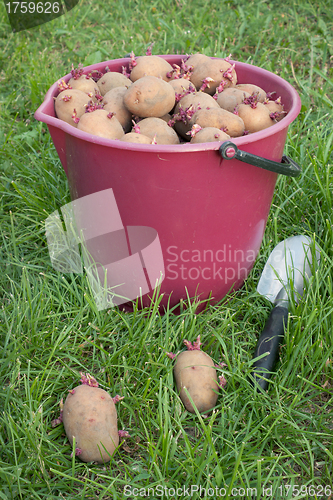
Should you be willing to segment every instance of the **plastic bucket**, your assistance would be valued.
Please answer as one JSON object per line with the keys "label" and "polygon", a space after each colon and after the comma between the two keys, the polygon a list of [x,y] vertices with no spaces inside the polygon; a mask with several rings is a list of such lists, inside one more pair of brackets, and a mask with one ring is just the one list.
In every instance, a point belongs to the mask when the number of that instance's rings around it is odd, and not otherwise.
{"label": "plastic bucket", "polygon": [[[48,91],[44,101],[35,114],[35,118],[47,124],[53,141],[67,176],[72,200],[77,199],[112,188],[119,211],[123,226],[147,226],[157,232],[162,250],[164,263],[164,276],[160,290],[164,295],[161,304],[174,306],[189,296],[216,303],[225,297],[228,292],[239,288],[250,272],[260,248],[272,200],[278,173],[295,176],[299,174],[299,168],[283,154],[289,124],[298,116],[301,105],[299,95],[291,85],[279,76],[258,67],[235,61],[238,83],[253,83],[281,97],[287,114],[281,121],[262,131],[232,140],[233,146],[216,143],[167,145],[141,145],[103,139],[81,131],[55,117],[54,98],[58,93],[57,81]],[[84,68],[85,73],[95,70],[103,71],[107,65],[111,71],[120,71],[130,62],[127,58],[100,63]],[[149,282],[149,292],[142,295],[141,305],[148,306],[155,285]],[[172,63],[179,64],[183,55],[160,56]],[[62,77],[68,82],[71,74]],[[99,244],[109,245],[106,239]]]}

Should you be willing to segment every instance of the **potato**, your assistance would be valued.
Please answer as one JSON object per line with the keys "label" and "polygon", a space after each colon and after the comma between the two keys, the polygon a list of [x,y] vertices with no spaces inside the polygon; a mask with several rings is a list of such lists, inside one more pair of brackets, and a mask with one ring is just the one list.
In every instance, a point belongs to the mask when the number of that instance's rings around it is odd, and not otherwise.
{"label": "potato", "polygon": [[76,127],[78,120],[86,111],[86,107],[90,100],[90,97],[84,92],[80,90],[74,89],[69,89],[63,91],[58,94],[55,101],[55,108],[56,116],[67,123]]}
{"label": "potato", "polygon": [[176,360],[173,371],[177,388],[181,399],[186,409],[192,413],[196,413],[185,391],[186,388],[199,412],[205,412],[211,410],[216,404],[218,397],[218,393],[219,389],[217,373],[213,361],[209,355],[197,348],[191,348],[191,350],[184,351],[178,354]]}
{"label": "potato", "polygon": [[[145,76],[135,81],[130,87],[129,87],[124,95],[124,105],[134,115],[142,118],[149,117],[160,117],[170,112],[173,108],[175,104],[175,94],[173,88],[165,81],[155,76]],[[150,58],[154,56],[146,56]]]}
{"label": "potato", "polygon": [[230,63],[224,59],[210,59],[197,67],[196,67],[191,75],[190,79],[198,91],[201,89],[208,94],[213,95],[223,80],[225,87],[235,86],[237,82],[237,77],[236,72],[231,63]]}
{"label": "potato", "polygon": [[152,117],[148,117],[138,122],[135,129],[139,128],[140,132],[145,135],[156,141],[156,144],[179,144],[179,139],[177,134],[174,129],[169,126],[166,121],[160,118]]}
{"label": "potato", "polygon": [[197,67],[210,60],[210,59],[207,55],[199,53],[195,53],[185,60],[185,64],[187,68],[193,67],[193,70]]}
{"label": "potato", "polygon": [[[148,76],[154,76],[162,79],[167,82],[171,79],[173,68],[169,62],[162,58],[156,55],[152,55],[148,56],[141,56],[135,59],[136,64],[131,71],[130,76],[131,81],[134,82],[143,77]],[[168,76],[166,75],[171,74]]]}
{"label": "potato", "polygon": [[87,462],[95,461],[99,463],[109,462],[119,443],[119,439],[117,423],[117,414],[114,401],[108,393],[100,388],[82,384],[70,391],[64,404],[62,418],[67,437],[72,445],[74,436],[77,454],[82,461]]}
{"label": "potato", "polygon": [[236,84],[235,88],[239,89],[243,91],[247,92],[252,95],[253,93],[258,94],[258,98],[259,102],[264,102],[267,96],[265,91],[260,87],[256,85],[252,84]]}
{"label": "potato", "polygon": [[96,84],[94,80],[86,75],[80,75],[82,76],[76,78],[72,77],[68,82],[68,83],[72,88],[73,89],[80,90],[86,93],[86,94],[90,94],[90,98],[94,97],[95,93],[99,91],[98,85]]}
{"label": "potato", "polygon": [[245,126],[245,130],[250,133],[254,133],[269,127],[276,122],[270,118],[270,113],[268,108],[262,102],[258,102],[254,108],[249,104],[243,104],[238,105],[237,109],[238,115],[243,121]]}
{"label": "potato", "polygon": [[180,99],[180,98],[190,92],[195,93],[196,91],[195,87],[194,86],[191,81],[185,78],[180,78],[170,81],[169,83],[173,88],[175,92],[177,103]]}
{"label": "potato", "polygon": [[124,102],[124,96],[127,89],[126,87],[117,87],[108,91],[104,96],[102,102],[106,111],[114,113],[116,117],[121,124],[125,132],[130,132],[132,125],[132,113],[125,107]]}
{"label": "potato", "polygon": [[217,128],[213,127],[206,127],[201,129],[197,132],[195,134],[191,139],[190,142],[193,143],[219,142],[225,141],[231,138],[230,137],[230,136]]}
{"label": "potato", "polygon": [[218,109],[202,109],[196,112],[193,116],[190,122],[192,124],[199,124],[202,128],[209,127],[214,127],[224,131],[231,137],[239,137],[243,135],[246,128],[243,121],[241,117],[235,114],[223,109],[219,107]]}
{"label": "potato", "polygon": [[221,108],[225,109],[230,112],[233,113],[237,105],[243,102],[244,98],[251,97],[249,93],[235,87],[228,87],[230,88],[225,88],[222,92],[218,93],[216,101]]}
{"label": "potato", "polygon": [[109,91],[113,89],[113,88],[122,87],[128,88],[132,83],[131,80],[121,73],[117,72],[110,72],[105,73],[97,82],[98,87],[101,95],[103,96]]}
{"label": "potato", "polygon": [[189,136],[186,133],[190,131],[193,124],[192,118],[195,112],[199,109],[214,109],[212,108],[221,109],[213,97],[208,94],[201,92],[196,92],[194,93],[188,94],[181,98],[177,104],[174,111],[173,118],[175,123],[174,127],[177,133],[181,135],[184,139],[189,140]]}
{"label": "potato", "polygon": [[159,118],[165,121],[166,123],[170,123],[168,122],[170,121],[172,117],[170,113],[168,113]]}
{"label": "potato", "polygon": [[131,142],[139,144],[139,143],[144,144],[152,144],[152,140],[151,138],[140,133],[130,132],[129,132],[120,138],[120,141],[127,142]]}
{"label": "potato", "polygon": [[96,109],[95,111],[86,113],[82,115],[78,124],[77,128],[85,132],[101,137],[114,140],[120,138],[124,135],[124,131],[122,127],[117,118],[107,111],[103,109]]}

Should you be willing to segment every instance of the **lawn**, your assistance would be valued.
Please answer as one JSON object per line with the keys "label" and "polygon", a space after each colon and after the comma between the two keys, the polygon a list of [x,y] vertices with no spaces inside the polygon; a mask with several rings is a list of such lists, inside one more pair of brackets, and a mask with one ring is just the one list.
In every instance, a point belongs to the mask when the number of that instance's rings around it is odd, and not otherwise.
{"label": "lawn", "polygon": [[[227,1],[176,0],[107,2],[81,0],[70,12],[44,25],[13,34],[2,3],[0,7],[0,93],[1,261],[0,292],[2,298],[0,320],[0,499],[62,499],[183,498],[293,499],[333,498],[333,352],[332,331],[333,309],[332,289],[333,117],[333,10],[329,0]],[[159,314],[156,301],[148,310],[97,309],[85,275],[62,274],[51,267],[45,232],[45,219],[70,200],[68,183],[46,126],[33,118],[49,87],[74,66],[87,65],[124,56],[133,50],[136,55],[143,55],[152,41],[154,54],[181,54],[198,52],[222,58],[231,54],[233,59],[263,67],[290,82],[301,96],[302,108],[298,118],[290,125],[285,152],[302,167],[302,174],[295,179],[279,175],[260,253],[244,286],[227,299],[197,315],[195,301],[190,301],[180,314]],[[267,258],[277,243],[295,234],[308,234],[321,250],[321,261],[298,304],[292,304],[278,364],[267,393],[258,394],[249,383],[254,347],[273,306],[255,290]],[[59,403],[80,380],[80,372],[89,373],[113,396],[119,394],[125,398],[117,404],[118,427],[129,432],[108,464],[82,463],[73,453],[62,424],[52,428],[51,422],[59,416]],[[227,382],[213,411],[203,416],[185,411],[173,383],[172,362],[165,353],[184,349],[183,339],[193,341],[200,335],[204,350],[218,363],[224,361],[223,374]]]}

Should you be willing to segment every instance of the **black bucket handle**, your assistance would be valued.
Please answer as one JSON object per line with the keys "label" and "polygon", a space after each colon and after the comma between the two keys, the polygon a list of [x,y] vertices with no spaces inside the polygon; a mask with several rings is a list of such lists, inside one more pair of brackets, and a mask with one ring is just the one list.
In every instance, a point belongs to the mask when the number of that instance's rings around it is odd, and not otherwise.
{"label": "black bucket handle", "polygon": [[219,149],[222,158],[227,160],[236,159],[249,164],[274,172],[285,175],[285,176],[296,177],[301,174],[301,167],[289,157],[284,155],[282,159],[281,163],[266,159],[258,156],[238,149],[238,147],[231,141],[225,141]]}

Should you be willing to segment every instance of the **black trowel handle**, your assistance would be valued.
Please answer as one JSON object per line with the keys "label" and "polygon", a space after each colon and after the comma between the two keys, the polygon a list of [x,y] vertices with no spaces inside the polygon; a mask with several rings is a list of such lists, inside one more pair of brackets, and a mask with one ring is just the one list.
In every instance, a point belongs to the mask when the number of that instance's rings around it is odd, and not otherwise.
{"label": "black trowel handle", "polygon": [[278,305],[277,304],[271,312],[264,329],[258,341],[254,356],[256,358],[266,353],[268,354],[254,363],[254,371],[252,375],[257,385],[259,385],[258,390],[267,390],[268,382],[278,357],[279,348],[284,336],[284,331],[287,324],[288,316],[288,308]]}

